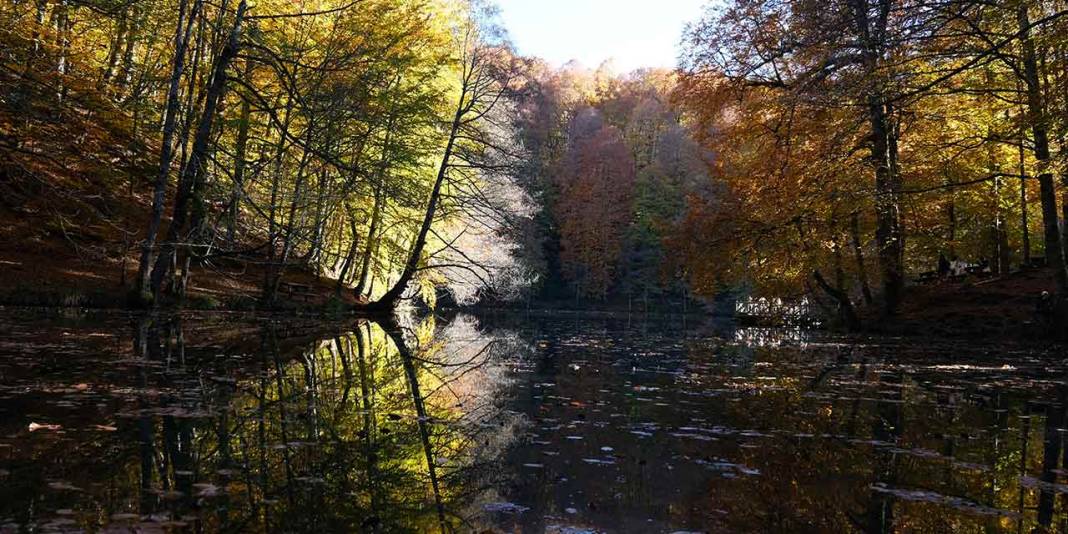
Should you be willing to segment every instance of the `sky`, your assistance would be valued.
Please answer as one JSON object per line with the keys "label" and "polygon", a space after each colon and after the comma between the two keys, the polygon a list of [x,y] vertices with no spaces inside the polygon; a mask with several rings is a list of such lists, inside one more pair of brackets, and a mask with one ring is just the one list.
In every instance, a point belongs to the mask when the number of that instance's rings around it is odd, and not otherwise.
{"label": "sky", "polygon": [[517,50],[524,55],[542,57],[557,67],[575,58],[585,66],[595,68],[607,59],[612,58],[618,72],[627,72],[642,67],[676,67],[678,47],[684,25],[698,19],[707,0],[497,0],[503,21]]}

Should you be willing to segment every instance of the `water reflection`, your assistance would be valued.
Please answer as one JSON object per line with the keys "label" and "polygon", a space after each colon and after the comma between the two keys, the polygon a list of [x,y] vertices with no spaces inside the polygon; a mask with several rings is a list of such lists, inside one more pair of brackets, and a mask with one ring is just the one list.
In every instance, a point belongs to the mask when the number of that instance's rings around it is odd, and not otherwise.
{"label": "water reflection", "polygon": [[[3,388],[3,487],[0,491],[0,518],[7,528],[96,529],[113,523],[148,528],[188,526],[211,531],[324,531],[423,532],[462,530],[480,493],[492,488],[496,472],[485,467],[510,441],[516,418],[495,409],[491,395],[506,379],[486,347],[497,343],[492,337],[448,343],[419,336],[436,329],[426,323],[413,330],[396,325],[359,324],[318,339],[302,338],[291,324],[268,322],[251,324],[201,323],[193,326],[177,317],[135,319],[131,336],[111,332],[115,321],[89,325],[59,324],[35,333],[33,326],[8,333],[22,354],[5,354],[3,373],[12,375]],[[456,339],[469,322],[460,321],[439,331]],[[114,343],[123,337],[132,338],[128,351]],[[105,340],[80,347],[80,342]]]}
{"label": "water reflection", "polygon": [[206,531],[520,532],[972,532],[1064,531],[1066,524],[1068,449],[1065,444],[1068,369],[1059,350],[878,339],[834,339],[802,331],[644,321],[462,316],[408,323],[285,321],[240,317],[29,317],[7,314],[0,323],[0,530],[103,530],[117,527]]}

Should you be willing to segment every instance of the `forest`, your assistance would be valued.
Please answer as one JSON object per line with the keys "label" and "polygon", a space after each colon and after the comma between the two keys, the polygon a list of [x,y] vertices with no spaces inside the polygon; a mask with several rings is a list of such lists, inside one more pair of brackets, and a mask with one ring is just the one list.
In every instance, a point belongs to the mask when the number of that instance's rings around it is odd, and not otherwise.
{"label": "forest", "polygon": [[0,532],[676,533],[721,532],[1068,533],[1068,33],[1068,2],[1059,0],[0,0]]}
{"label": "forest", "polygon": [[852,329],[970,288],[979,300],[1010,300],[1012,311],[986,310],[1059,329],[1068,321],[1065,217],[1068,213],[1066,6],[1050,1],[971,2],[733,0],[709,3],[680,36],[678,67],[617,72],[610,61],[593,68],[572,61],[559,67],[515,50],[493,4],[458,0],[384,0],[208,3],[203,0],[42,0],[4,2],[0,156],[3,231],[0,263],[9,273],[2,291],[5,303],[257,309],[285,308],[299,302],[338,309],[390,310],[403,303],[470,305],[645,309],[704,308],[721,298],[773,297],[814,303],[831,322]]}
{"label": "forest", "polygon": [[114,264],[132,303],[155,306],[182,302],[203,277],[221,285],[214,292],[227,296],[226,278],[252,286],[256,303],[272,307],[282,293],[310,292],[304,284],[288,285],[287,276],[295,271],[334,281],[335,292],[364,307],[392,308],[411,283],[432,300],[434,286],[451,282],[457,293],[520,274],[505,236],[513,220],[522,216],[524,197],[507,170],[516,154],[507,138],[509,95],[519,90],[522,62],[498,39],[481,6],[444,2],[396,2],[368,0],[344,4],[215,5],[195,0],[177,3],[6,3],[4,10],[4,181],[14,236],[24,250],[58,235],[88,263]]}

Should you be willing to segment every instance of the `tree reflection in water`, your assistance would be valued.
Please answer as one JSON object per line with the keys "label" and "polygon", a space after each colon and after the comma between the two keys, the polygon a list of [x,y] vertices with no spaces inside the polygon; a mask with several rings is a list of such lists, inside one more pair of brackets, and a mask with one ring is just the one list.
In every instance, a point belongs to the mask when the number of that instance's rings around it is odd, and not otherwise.
{"label": "tree reflection in water", "polygon": [[[363,322],[324,339],[295,343],[286,325],[267,322],[243,334],[242,347],[249,353],[227,353],[203,331],[197,347],[189,347],[179,318],[144,318],[135,322],[131,357],[125,360],[133,372],[105,398],[122,406],[114,431],[86,435],[75,416],[49,418],[68,430],[30,435],[51,454],[62,454],[63,442],[93,450],[65,460],[52,458],[35,466],[29,456],[7,464],[21,475],[34,471],[61,490],[49,492],[30,483],[21,491],[0,490],[0,524],[94,529],[109,524],[149,527],[186,526],[213,531],[336,531],[413,532],[465,530],[470,515],[478,512],[501,471],[490,464],[511,441],[520,419],[504,412],[495,397],[507,381],[498,349],[511,346],[494,337],[474,331],[471,321],[461,319],[438,328],[431,322],[412,328]],[[89,463],[102,463],[108,474],[92,473]],[[235,341],[224,337],[213,339],[224,344]]]}
{"label": "tree reflection in water", "polygon": [[129,527],[202,531],[527,532],[1017,532],[1064,531],[1068,501],[1068,449],[1065,444],[1068,366],[1058,350],[880,339],[831,338],[808,332],[613,320],[456,317],[442,322],[392,323],[251,320],[236,317],[16,318],[0,317],[0,530],[94,530]]}

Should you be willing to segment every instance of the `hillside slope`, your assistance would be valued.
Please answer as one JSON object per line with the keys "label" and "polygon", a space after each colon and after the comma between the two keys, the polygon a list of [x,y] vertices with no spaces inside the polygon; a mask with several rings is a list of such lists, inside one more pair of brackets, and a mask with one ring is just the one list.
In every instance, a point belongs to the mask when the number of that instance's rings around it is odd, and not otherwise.
{"label": "hillside slope", "polygon": [[870,331],[889,334],[990,339],[996,338],[1025,340],[1048,337],[1050,333],[1045,323],[1047,319],[1039,310],[1039,302],[1044,291],[1053,292],[1052,276],[1049,271],[1042,269],[1031,269],[991,278],[970,278],[959,281],[942,281],[910,287],[897,316],[889,320],[868,316],[864,322]]}
{"label": "hillside slope", "polygon": [[[0,72],[0,184],[0,304],[123,307],[136,275],[140,241],[144,236],[151,204],[151,180],[155,177],[158,147],[144,141],[155,137],[130,131],[131,117],[89,88],[69,87],[66,100],[58,101],[51,84]],[[195,307],[254,308],[265,273],[258,263],[234,257],[228,261],[215,261],[193,271],[188,303]],[[304,272],[289,270],[285,281],[309,287],[284,306],[313,306],[325,304],[334,294],[333,283]],[[342,300],[351,301],[351,296],[342,291]]]}

